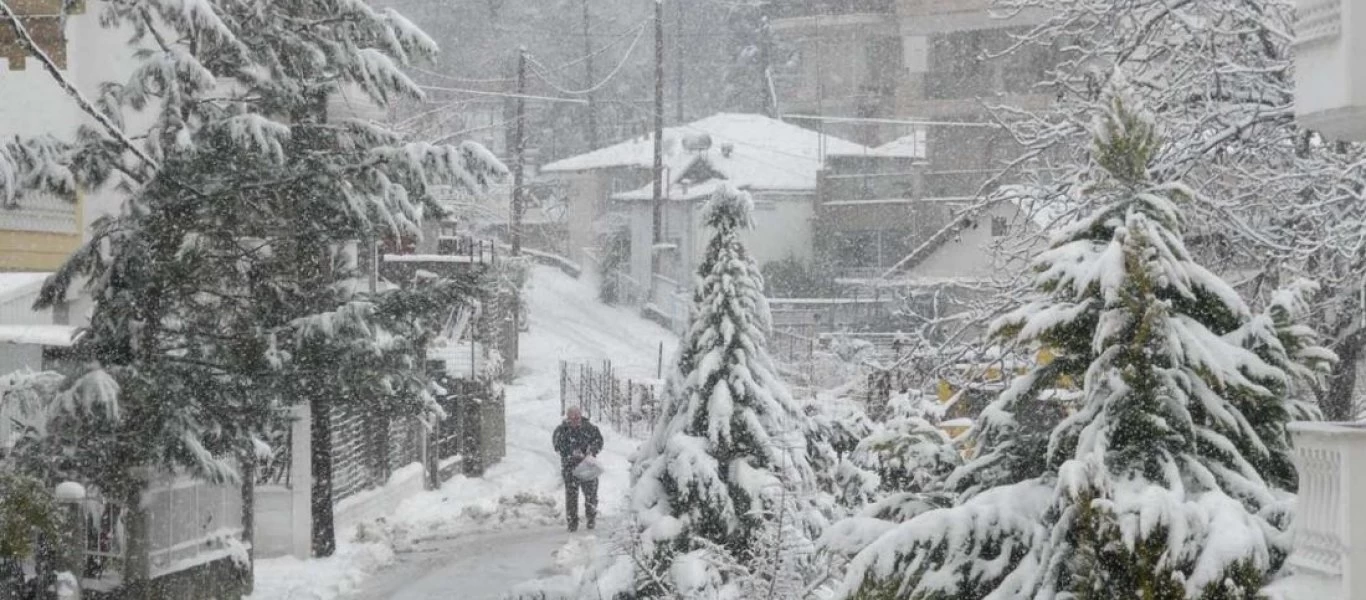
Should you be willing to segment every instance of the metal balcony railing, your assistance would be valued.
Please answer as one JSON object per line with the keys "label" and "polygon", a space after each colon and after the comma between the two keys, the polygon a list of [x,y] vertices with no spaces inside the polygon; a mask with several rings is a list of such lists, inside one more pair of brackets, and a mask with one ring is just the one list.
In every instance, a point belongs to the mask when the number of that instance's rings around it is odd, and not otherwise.
{"label": "metal balcony railing", "polygon": [[773,3],[771,18],[788,18],[818,16],[832,16],[854,14],[893,14],[895,7],[895,0],[797,0],[797,1]]}

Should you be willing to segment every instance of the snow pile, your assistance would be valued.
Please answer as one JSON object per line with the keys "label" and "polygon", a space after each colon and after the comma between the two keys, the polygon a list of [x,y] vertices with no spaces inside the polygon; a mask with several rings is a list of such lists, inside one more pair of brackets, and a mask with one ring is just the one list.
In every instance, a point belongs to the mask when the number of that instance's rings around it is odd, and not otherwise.
{"label": "snow pile", "polygon": [[255,565],[255,588],[247,600],[331,600],[343,597],[358,590],[361,582],[377,571],[393,563],[396,554],[388,543],[351,543],[341,542],[333,556],[321,559],[301,560],[291,557],[257,561]]}
{"label": "snow pile", "polygon": [[530,599],[541,600],[576,600],[579,584],[587,567],[596,559],[600,559],[605,555],[597,537],[592,535],[584,537],[576,537],[567,541],[552,553],[553,565],[551,569],[552,575],[536,580],[523,582],[513,586],[503,597],[510,600]]}
{"label": "snow pile", "polygon": [[522,529],[557,524],[564,520],[560,496],[544,491],[518,491],[507,495],[473,496],[465,490],[471,487],[488,489],[483,486],[470,486],[472,481],[463,477],[455,477],[436,492],[426,492],[405,501],[397,507],[392,521],[382,519],[365,526],[372,530],[383,530],[382,537],[400,549],[410,549],[414,544],[468,532]]}

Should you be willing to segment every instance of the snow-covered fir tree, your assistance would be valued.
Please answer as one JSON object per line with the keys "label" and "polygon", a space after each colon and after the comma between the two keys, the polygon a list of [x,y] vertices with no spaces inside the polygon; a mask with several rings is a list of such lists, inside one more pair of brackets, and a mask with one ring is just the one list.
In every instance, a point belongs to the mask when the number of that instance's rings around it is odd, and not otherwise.
{"label": "snow-covered fir tree", "polygon": [[877,424],[869,434],[861,440],[852,455],[853,462],[860,467],[876,474],[881,492],[900,494],[925,494],[937,491],[945,478],[961,463],[961,457],[951,438],[938,424],[943,418],[945,405],[937,403],[919,390],[909,390],[892,396],[888,403],[886,420]]}
{"label": "snow-covered fir tree", "polygon": [[[126,80],[105,82],[97,99],[75,98],[93,121],[73,140],[22,140],[6,145],[0,194],[21,199],[27,192],[89,189],[112,182],[129,192],[122,212],[93,224],[92,236],[45,287],[40,304],[58,303],[81,284],[98,300],[89,330],[75,347],[92,365],[71,383],[53,419],[108,415],[102,435],[73,437],[54,430],[74,451],[69,466],[112,496],[136,504],[140,483],[127,475],[131,466],[177,467],[218,482],[239,480],[239,465],[250,464],[262,433],[289,402],[314,402],[318,423],[326,423],[328,402],[362,402],[380,414],[429,414],[436,409],[428,390],[423,344],[458,291],[448,283],[427,282],[405,290],[384,286],[373,293],[357,281],[354,245],[374,240],[405,240],[421,236],[421,220],[441,212],[430,191],[438,185],[474,192],[506,170],[478,145],[445,146],[407,142],[384,126],[332,107],[358,104],[382,107],[396,98],[422,96],[400,65],[435,54],[433,42],[401,15],[358,0],[239,2],[212,0],[168,3],[136,0],[99,4],[103,24],[135,32],[127,51],[138,64]],[[332,548],[330,482],[322,469],[315,506],[315,553],[328,555]],[[121,128],[139,111],[153,118],[145,135],[132,135]],[[325,452],[326,430],[314,437]]]}
{"label": "snow-covered fir tree", "polygon": [[[1163,142],[1152,119],[1129,99],[1124,86],[1114,86],[1093,126],[1093,168],[1080,192],[1098,208],[1092,215],[1056,233],[1051,248],[1036,257],[1037,298],[998,320],[993,332],[1027,346],[1048,346],[1058,358],[1021,376],[983,412],[972,434],[976,455],[950,479],[964,491],[954,507],[929,511],[885,531],[853,560],[843,591],[850,598],[1253,598],[1287,555],[1288,498],[1295,485],[1286,431],[1288,374],[1244,346],[1240,330],[1255,318],[1229,285],[1192,260],[1182,238],[1182,208],[1199,194],[1179,181],[1155,179],[1149,171]],[[1071,375],[1081,389],[1072,401],[1050,400],[1058,376]]]}
{"label": "snow-covered fir tree", "polygon": [[1299,279],[1273,292],[1262,311],[1231,336],[1244,347],[1253,351],[1269,363],[1284,371],[1288,376],[1282,396],[1292,420],[1318,420],[1322,417],[1317,397],[1326,391],[1327,378],[1338,361],[1337,355],[1320,343],[1320,334],[1304,323],[1313,315],[1312,299],[1322,290],[1317,283],[1309,280]]}
{"label": "snow-covered fir tree", "polygon": [[583,584],[584,593],[614,598],[787,598],[803,585],[799,561],[811,553],[809,533],[804,523],[806,496],[813,490],[813,476],[806,454],[806,417],[781,380],[766,347],[770,319],[761,276],[739,237],[751,225],[752,201],[748,193],[726,186],[713,195],[706,209],[706,223],[714,232],[695,279],[691,321],[662,396],[661,414],[653,435],[634,459],[629,505],[632,542],[626,554],[593,570]]}
{"label": "snow-covered fir tree", "polygon": [[872,500],[876,495],[880,482],[876,474],[856,466],[851,459],[860,442],[877,428],[878,424],[871,420],[857,402],[844,393],[819,394],[804,406],[810,428],[805,435],[808,461],[813,471],[818,489],[822,492],[820,507],[829,518],[838,518]]}

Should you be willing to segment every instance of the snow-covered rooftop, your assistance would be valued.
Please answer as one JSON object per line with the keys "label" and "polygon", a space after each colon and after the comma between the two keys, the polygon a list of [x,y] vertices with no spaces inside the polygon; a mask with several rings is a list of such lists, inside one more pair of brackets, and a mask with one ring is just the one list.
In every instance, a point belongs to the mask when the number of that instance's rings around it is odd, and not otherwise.
{"label": "snow-covered rooftop", "polygon": [[927,146],[927,130],[921,129],[909,135],[897,139],[873,149],[877,155],[894,157],[926,159],[928,155]]}
{"label": "snow-covered rooftop", "polygon": [[[826,134],[822,153],[822,134],[779,120],[756,114],[720,113],[688,124],[664,129],[664,164],[671,182],[678,182],[698,160],[705,160],[705,166],[738,187],[757,190],[782,190],[801,191],[814,190],[824,155],[876,154],[871,148]],[[653,137],[643,136],[587,153],[547,164],[541,172],[569,172],[622,167],[650,168],[653,164]],[[684,142],[710,136],[711,145],[704,150],[689,150]]]}
{"label": "snow-covered rooftop", "polygon": [[[714,179],[697,184],[672,183],[665,190],[665,197],[671,200],[701,200],[709,198],[721,187],[723,181]],[[611,195],[612,200],[640,201],[653,199],[653,186],[647,186],[639,189]]]}
{"label": "snow-covered rooftop", "polygon": [[31,293],[35,293],[51,273],[43,272],[0,272],[0,303],[8,302],[20,296]]}
{"label": "snow-covered rooftop", "polygon": [[0,343],[50,346],[57,347],[69,347],[73,344],[78,328],[73,326],[61,325],[0,325]]}

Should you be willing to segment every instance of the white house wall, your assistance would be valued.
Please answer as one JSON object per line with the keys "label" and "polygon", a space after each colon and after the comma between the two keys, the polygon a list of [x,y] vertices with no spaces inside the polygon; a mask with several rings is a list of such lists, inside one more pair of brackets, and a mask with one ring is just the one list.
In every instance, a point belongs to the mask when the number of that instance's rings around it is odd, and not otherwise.
{"label": "white house wall", "polygon": [[[51,134],[63,139],[73,139],[79,125],[94,123],[58,85],[37,59],[29,57],[23,70],[9,70],[5,60],[0,59],[0,111],[0,137],[29,136]],[[99,24],[99,14],[104,8],[100,2],[87,2],[85,13],[68,16],[67,25],[67,67],[63,73],[88,99],[97,98],[102,83],[109,81],[124,81],[134,72],[133,49],[127,44],[132,35],[128,29],[106,29]],[[123,196],[111,189],[103,189],[85,196],[81,221],[88,238],[90,223],[99,216],[117,211]],[[131,137],[143,133],[151,122],[151,112],[127,115],[126,127]]]}
{"label": "white house wall", "polygon": [[754,229],[743,233],[742,239],[757,263],[761,266],[769,262],[780,260],[792,256],[807,262],[813,257],[813,239],[812,223],[814,216],[814,196],[807,194],[761,194],[755,194]]}
{"label": "white house wall", "polygon": [[965,228],[909,271],[908,275],[912,278],[938,279],[943,278],[989,278],[999,274],[1001,268],[993,251],[993,245],[1004,238],[992,236],[992,217],[1004,218],[1012,232],[1023,226],[1020,210],[1012,204],[1003,202],[986,211],[978,221],[976,228]]}

